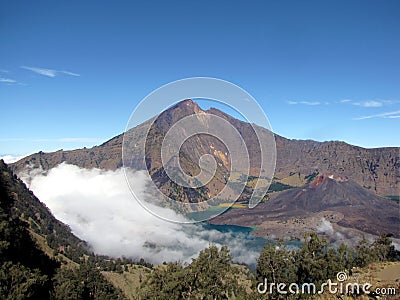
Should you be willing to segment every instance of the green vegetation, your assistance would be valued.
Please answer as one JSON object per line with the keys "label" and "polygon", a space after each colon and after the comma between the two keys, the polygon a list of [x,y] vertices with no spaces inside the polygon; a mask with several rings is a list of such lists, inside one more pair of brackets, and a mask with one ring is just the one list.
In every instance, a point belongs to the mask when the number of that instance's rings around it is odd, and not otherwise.
{"label": "green vegetation", "polygon": [[106,280],[97,268],[93,265],[89,263],[82,263],[79,268],[65,269],[60,269],[54,277],[53,280],[53,290],[52,294],[55,299],[65,299],[63,300],[74,299],[123,299],[122,292],[114,288],[114,286]]}
{"label": "green vegetation", "polygon": [[273,181],[270,186],[268,190],[268,192],[277,192],[282,191],[293,188],[293,186],[279,182]]}
{"label": "green vegetation", "polygon": [[[51,287],[51,278],[55,273],[58,266],[57,262],[47,256],[44,252],[37,248],[29,233],[27,224],[17,217],[13,215],[13,199],[9,193],[10,187],[9,183],[4,180],[0,180],[0,295],[4,295],[6,299],[45,299],[49,297],[49,291]],[[11,175],[1,170],[2,175]]]}
{"label": "green vegetation", "polygon": [[240,283],[241,277],[240,267],[232,265],[232,258],[227,248],[223,246],[220,250],[215,246],[211,246],[200,252],[198,258],[193,259],[191,264],[184,266],[176,262],[167,264],[158,268],[154,269],[141,286],[139,292],[141,299],[227,299],[231,298],[246,299],[246,288]]}
{"label": "green vegetation", "polygon": [[385,197],[398,203],[400,203],[400,196],[390,195],[392,196],[385,196]]}
{"label": "green vegetation", "polygon": [[306,181],[307,184],[311,183],[319,174],[319,172],[315,171],[317,172],[314,172],[311,174],[304,177]]}
{"label": "green vegetation", "polygon": [[[266,278],[268,283],[284,283],[288,285],[295,282],[299,285],[305,283],[314,283],[319,290],[320,285],[330,279],[334,280],[338,272],[345,271],[351,275],[353,268],[358,267],[364,267],[374,262],[400,261],[400,252],[395,250],[390,237],[391,236],[383,235],[377,238],[372,244],[363,239],[354,249],[342,244],[336,248],[329,244],[326,239],[320,237],[314,233],[310,233],[305,236],[305,243],[297,250],[286,249],[282,242],[278,242],[277,244],[269,243],[263,249],[258,260],[257,271],[257,282],[261,282]],[[278,294],[273,294],[272,297],[278,297]]]}
{"label": "green vegetation", "polygon": [[[372,244],[363,239],[354,249],[343,244],[336,248],[331,245],[327,240],[314,233],[305,235],[305,243],[298,249],[289,249],[280,241],[276,243],[269,242],[259,255],[256,274],[252,274],[246,267],[241,268],[233,263],[228,249],[223,246],[220,250],[215,246],[211,246],[202,251],[197,258],[192,260],[192,264],[184,265],[177,262],[169,263],[155,268],[141,285],[138,290],[141,299],[279,299],[279,294],[265,295],[258,295],[257,290],[257,284],[261,282],[266,278],[268,283],[280,283],[291,284],[314,283],[319,290],[321,284],[330,279],[335,280],[338,272],[345,271],[350,275],[355,267],[363,267],[375,262],[400,261],[400,252],[395,250],[390,237],[385,235],[378,237]],[[292,299],[287,295],[286,299]],[[299,299],[297,295],[294,299]]]}

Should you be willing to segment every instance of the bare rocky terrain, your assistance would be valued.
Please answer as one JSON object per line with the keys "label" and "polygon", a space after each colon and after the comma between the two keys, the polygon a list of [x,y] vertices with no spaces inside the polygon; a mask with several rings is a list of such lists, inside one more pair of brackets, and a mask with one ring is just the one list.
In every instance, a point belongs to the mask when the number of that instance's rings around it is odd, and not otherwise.
{"label": "bare rocky terrain", "polygon": [[270,238],[301,239],[306,232],[317,232],[325,235],[331,242],[340,241],[358,240],[363,235],[375,236],[385,234],[389,234],[398,239],[400,238],[400,205],[394,201],[380,197],[351,180],[341,177],[319,175],[310,183],[304,186],[288,190],[272,195],[270,200],[252,209],[233,209],[211,220],[213,224],[224,224],[257,227],[255,234],[261,237]]}

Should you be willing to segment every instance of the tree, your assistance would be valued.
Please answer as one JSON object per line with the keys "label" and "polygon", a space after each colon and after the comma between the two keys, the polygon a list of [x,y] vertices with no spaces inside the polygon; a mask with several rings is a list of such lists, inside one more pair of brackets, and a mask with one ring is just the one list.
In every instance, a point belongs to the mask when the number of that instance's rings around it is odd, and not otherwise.
{"label": "tree", "polygon": [[143,299],[227,299],[232,296],[238,298],[245,298],[245,289],[238,283],[238,269],[232,265],[232,259],[227,247],[223,247],[219,250],[216,246],[210,246],[200,252],[199,256],[191,261],[193,262],[185,267],[177,263],[168,263],[159,267],[154,269],[141,286],[140,294]]}
{"label": "tree", "polygon": [[393,244],[392,245],[392,240],[390,235],[382,235],[378,237],[375,240],[372,245],[373,250],[379,261],[395,261],[400,259],[400,252],[396,250]]}
{"label": "tree", "polygon": [[32,270],[19,263],[15,264],[10,261],[6,261],[0,267],[0,291],[1,299],[45,299],[49,298],[48,276],[44,275],[37,269]]}
{"label": "tree", "polygon": [[[195,289],[196,293],[206,299],[207,295],[215,299],[228,299],[228,296],[236,294],[239,292],[238,288],[239,286],[235,277],[237,270],[232,265],[232,258],[227,247],[223,246],[220,251],[216,246],[211,246],[201,251],[197,259],[194,259],[187,269],[189,277],[188,280],[189,285]],[[191,297],[193,291],[188,291],[187,296]]]}
{"label": "tree", "polygon": [[280,241],[277,243],[268,242],[260,254],[256,270],[257,272],[257,279],[262,281],[266,278],[269,283],[290,283],[295,282],[296,278],[296,269],[294,257],[293,252],[289,250],[283,245],[283,241]]}
{"label": "tree", "polygon": [[313,283],[317,285],[317,286],[329,278],[328,261],[327,257],[328,251],[328,241],[324,238],[320,239],[320,237],[315,233],[309,233],[304,236],[305,240],[304,244],[296,254],[297,270],[297,276],[298,282],[305,283]]}
{"label": "tree", "polygon": [[189,289],[187,282],[185,278],[186,273],[181,265],[176,262],[168,263],[157,268],[150,274],[140,288],[140,292],[142,299],[182,299],[185,291]]}
{"label": "tree", "polygon": [[358,267],[364,267],[371,263],[375,261],[377,261],[377,256],[373,248],[372,248],[370,243],[363,237],[363,238],[358,244],[355,249],[355,258],[354,265]]}
{"label": "tree", "polygon": [[69,269],[61,269],[55,276],[53,285],[54,289],[53,295],[55,299],[66,299],[64,300],[73,299],[121,299],[122,295],[120,291],[115,289],[103,276],[95,266],[84,262],[79,268]]}

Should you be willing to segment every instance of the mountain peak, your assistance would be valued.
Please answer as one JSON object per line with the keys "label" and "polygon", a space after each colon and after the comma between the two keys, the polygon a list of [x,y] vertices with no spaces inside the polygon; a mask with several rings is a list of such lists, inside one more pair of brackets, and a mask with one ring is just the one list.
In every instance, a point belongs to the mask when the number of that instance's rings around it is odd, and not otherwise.
{"label": "mountain peak", "polygon": [[167,111],[170,110],[180,109],[187,112],[189,111],[193,113],[203,112],[201,111],[203,111],[197,103],[191,99],[186,99],[179,102],[167,110]]}
{"label": "mountain peak", "polygon": [[315,188],[319,187],[322,184],[329,181],[334,182],[339,182],[337,183],[346,182],[349,180],[347,176],[339,176],[332,174],[321,174],[317,176],[316,177],[308,186],[310,188]]}

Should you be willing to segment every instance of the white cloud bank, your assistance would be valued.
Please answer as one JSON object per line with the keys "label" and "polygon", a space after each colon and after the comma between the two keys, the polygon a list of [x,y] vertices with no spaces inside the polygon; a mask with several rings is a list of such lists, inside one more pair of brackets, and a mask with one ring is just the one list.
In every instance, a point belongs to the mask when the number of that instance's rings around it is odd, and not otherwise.
{"label": "white cloud bank", "polygon": [[23,158],[24,157],[28,156],[26,155],[17,156],[13,155],[2,155],[4,156],[0,156],[0,159],[3,159],[5,163],[9,164],[12,163],[13,163]]}
{"label": "white cloud bank", "polygon": [[[219,242],[228,246],[236,261],[254,264],[258,255],[257,251],[245,248],[243,236],[235,236],[231,233],[222,233],[216,230],[206,230],[200,225],[188,225],[171,223],[160,219],[147,212],[132,196],[125,180],[123,170],[109,171],[104,171],[97,169],[82,169],[73,165],[62,164],[49,171],[46,176],[39,172],[31,173],[31,178],[21,176],[25,182],[30,182],[29,186],[36,196],[47,205],[56,217],[71,227],[73,233],[90,244],[96,253],[118,257],[122,255],[133,258],[143,258],[153,263],[160,263],[164,261],[188,261],[211,243]],[[137,194],[146,195],[146,177],[140,171],[133,174],[137,179],[136,184],[132,188]],[[174,211],[157,207],[156,210],[164,210],[163,215],[176,213]]]}

